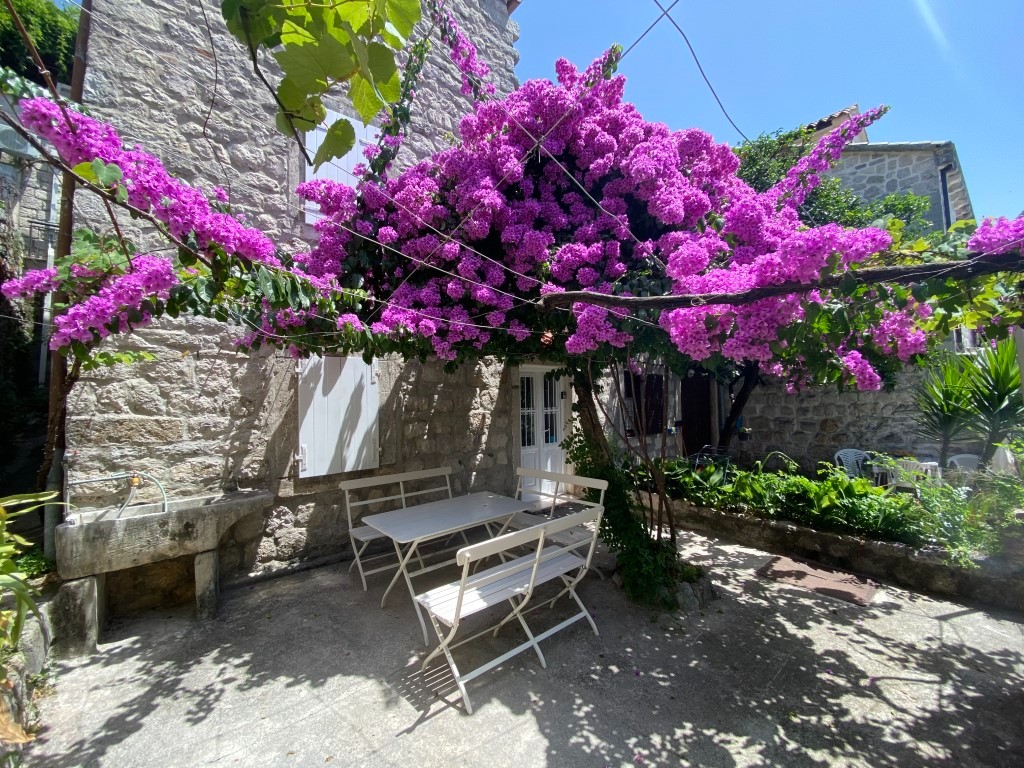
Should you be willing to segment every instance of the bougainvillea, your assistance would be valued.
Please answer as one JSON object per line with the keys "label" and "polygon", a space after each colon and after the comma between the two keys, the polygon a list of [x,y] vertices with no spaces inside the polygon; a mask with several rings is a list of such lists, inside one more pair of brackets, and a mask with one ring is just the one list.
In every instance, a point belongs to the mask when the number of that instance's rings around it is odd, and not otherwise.
{"label": "bougainvillea", "polygon": [[[846,143],[885,111],[880,109],[857,116],[828,135],[776,188],[760,195],[735,175],[739,162],[730,148],[698,130],[672,131],[662,124],[647,122],[623,97],[624,78],[604,76],[617,55],[612,51],[581,74],[565,60],[557,63],[558,82],[530,81],[505,98],[481,103],[460,122],[462,143],[383,182],[364,181],[355,192],[324,181],[301,185],[298,194],[322,207],[321,241],[299,260],[312,275],[337,277],[388,303],[374,308],[373,331],[394,336],[414,334],[429,340],[436,355],[449,360],[502,342],[499,337],[552,327],[565,331],[568,354],[590,353],[606,345],[621,348],[632,340],[636,321],[593,305],[575,304],[570,319],[538,319],[531,300],[545,292],[580,289],[619,294],[732,292],[794,280],[811,285],[829,270],[848,268],[886,249],[891,239],[876,229],[848,230],[832,225],[807,230],[800,222],[795,209]],[[708,306],[662,313],[660,322],[680,352],[699,362],[715,354],[734,360],[772,360],[780,328],[800,322],[806,297],[789,295],[741,307]],[[918,333],[908,312],[891,309],[883,327],[849,338],[848,347],[872,346],[875,355],[912,349],[906,337]],[[859,375],[836,353],[833,364],[863,387],[871,378]]]}
{"label": "bougainvillea", "polygon": [[[738,159],[730,148],[697,129],[677,131],[646,120],[623,98],[624,78],[612,75],[619,53],[614,49],[581,72],[563,59],[556,64],[557,82],[531,80],[501,100],[489,98],[485,67],[442,4],[431,3],[428,8],[477,102],[460,123],[461,143],[390,177],[373,159],[356,188],[320,179],[300,185],[298,194],[321,208],[316,247],[282,261],[270,240],[226,211],[223,191],[208,195],[172,177],[153,156],[124,145],[113,128],[76,113],[69,118],[44,98],[21,102],[22,122],[54,145],[68,165],[98,160],[120,170],[114,188],[204,255],[237,258],[249,271],[258,266],[265,295],[251,307],[257,317],[242,345],[293,344],[299,352],[331,347],[329,341],[308,342],[310,326],[335,328],[347,348],[379,349],[380,339],[402,344],[406,353],[420,354],[424,346],[446,361],[518,348],[535,351],[555,338],[569,356],[628,349],[639,330],[661,327],[677,352],[698,363],[755,363],[798,384],[818,379],[822,370],[867,389],[880,387],[877,362],[887,359],[910,360],[927,346],[921,323],[931,314],[929,304],[883,288],[857,307],[858,321],[822,327],[820,317],[852,313],[843,291],[812,290],[822,277],[855,269],[890,247],[890,234],[877,228],[847,229],[834,224],[805,228],[795,211],[848,142],[885,112],[880,108],[856,116],[830,133],[774,187],[760,194],[737,176]],[[132,257],[125,270],[96,281],[61,322],[51,344],[90,343],[145,322],[184,274],[159,256]],[[534,300],[547,293],[576,290],[622,295],[734,293],[784,283],[805,284],[809,289],[739,305],[702,305],[637,316],[579,301],[565,312],[541,313]],[[286,271],[326,298],[345,288],[363,299],[358,308],[288,305],[291,288],[273,285],[266,270]],[[1021,222],[984,223],[970,245],[996,254],[1021,240]],[[54,274],[32,274],[3,288],[10,295],[55,288]],[[383,131],[381,149],[392,157],[404,128]],[[411,101],[413,84],[402,83]]]}

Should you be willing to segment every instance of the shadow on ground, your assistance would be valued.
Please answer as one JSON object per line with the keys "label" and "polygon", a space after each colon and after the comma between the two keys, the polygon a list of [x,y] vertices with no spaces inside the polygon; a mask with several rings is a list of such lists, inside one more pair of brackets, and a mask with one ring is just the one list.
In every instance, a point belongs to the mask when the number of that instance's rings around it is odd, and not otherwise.
{"label": "shadow on ground", "polygon": [[[724,596],[703,614],[676,617],[653,615],[629,603],[610,580],[588,579],[581,591],[603,634],[596,638],[582,622],[544,642],[547,670],[528,652],[470,684],[476,715],[465,716],[444,665],[420,673],[421,637],[408,599],[396,594],[383,611],[377,603],[383,584],[373,584],[367,595],[340,565],[295,575],[226,594],[219,619],[200,625],[186,616],[163,613],[121,622],[110,631],[100,656],[58,668],[57,694],[42,702],[43,730],[29,753],[29,763],[64,768],[91,766],[205,765],[514,766],[692,765],[707,766],[1018,766],[1024,743],[1024,635],[1019,619],[888,589],[867,609],[759,579],[752,572],[770,557],[758,551],[694,539],[689,555],[708,564]],[[521,640],[517,630],[465,647],[468,663],[497,654]],[[564,603],[537,622],[540,629],[570,611]]]}

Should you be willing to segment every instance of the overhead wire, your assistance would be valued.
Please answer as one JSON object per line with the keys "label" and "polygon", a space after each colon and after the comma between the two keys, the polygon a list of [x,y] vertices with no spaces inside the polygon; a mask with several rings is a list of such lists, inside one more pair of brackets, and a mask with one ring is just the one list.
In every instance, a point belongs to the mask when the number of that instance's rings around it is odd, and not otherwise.
{"label": "overhead wire", "polygon": [[[442,237],[444,241],[421,261],[398,250],[337,223],[340,227],[383,248],[396,253],[417,264],[413,271],[421,266],[435,270],[471,285],[488,288],[518,301],[513,307],[532,303],[532,300],[523,300],[519,297],[495,287],[478,282],[459,274],[441,268],[437,265],[428,263],[429,258],[448,242],[452,242],[472,253],[476,254],[516,276],[533,282],[544,283],[539,278],[516,271],[503,262],[483,253],[464,242],[438,229],[424,220],[421,216],[390,196],[387,192],[378,186],[377,189],[386,199],[415,217],[420,223]],[[671,12],[681,0],[675,0],[667,8],[657,0],[653,0],[661,13],[622,54],[620,61],[633,50],[666,16],[683,38],[687,45],[705,81],[726,117],[736,130],[746,139],[746,137],[729,115],[713,87],[684,31],[672,16]],[[572,112],[579,102],[575,102],[543,136],[536,137],[502,105],[503,111],[534,143],[521,159],[523,159],[536,149],[543,148],[543,142]],[[621,225],[621,220],[606,210],[589,192],[569,170],[548,151],[548,155],[556,164],[584,193],[601,211]],[[483,203],[479,203],[451,230],[456,233],[479,209]],[[123,34],[123,30],[116,27],[102,16],[92,12],[93,18],[119,34]],[[660,327],[656,324],[631,315],[620,318],[652,327]],[[329,161],[330,165],[358,180],[361,178],[347,168],[333,161]],[[184,72],[178,73],[204,90],[210,91],[209,86],[197,80]],[[302,206],[297,206],[300,212],[319,216],[323,215]],[[90,13],[74,0],[67,0],[71,4],[76,6],[83,12]],[[635,241],[640,242],[626,224],[625,229]],[[377,297],[373,298],[382,305],[388,305],[386,301]],[[261,119],[253,113],[239,110],[251,117]],[[498,183],[499,187],[507,178],[508,173]],[[214,40],[211,29],[210,31],[211,47]],[[216,82],[212,92],[216,99]],[[492,326],[476,326],[497,330]],[[213,154],[222,167],[225,165]],[[204,137],[207,126],[204,121]],[[206,17],[206,23],[209,28],[209,21]],[[485,312],[477,317],[489,314]],[[561,308],[569,312],[569,308]],[[430,319],[443,320],[431,317]],[[411,272],[405,279],[411,276]]]}
{"label": "overhead wire", "polygon": [[682,28],[669,12],[671,8],[667,10],[662,6],[660,0],[653,0],[654,4],[661,10],[682,37],[691,54],[700,73],[723,114],[731,125],[745,141],[749,142],[750,140],[744,132],[737,125],[726,109],[705,71],[688,37]]}

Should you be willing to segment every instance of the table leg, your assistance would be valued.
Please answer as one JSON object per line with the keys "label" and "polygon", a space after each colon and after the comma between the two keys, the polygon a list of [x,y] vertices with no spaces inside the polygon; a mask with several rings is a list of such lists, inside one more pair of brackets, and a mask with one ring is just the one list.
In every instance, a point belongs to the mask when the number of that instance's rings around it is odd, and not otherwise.
{"label": "table leg", "polygon": [[404,576],[415,611],[423,633],[424,645],[429,645],[429,640],[427,628],[418,604],[415,599],[415,592],[407,566],[412,557],[417,551],[420,541],[416,540],[411,543],[407,552],[403,555],[399,544],[396,540],[394,543],[399,560],[398,570],[386,589],[381,601],[381,607],[383,608],[388,595],[400,577]]}
{"label": "table leg", "polygon": [[396,551],[398,559],[398,567],[396,573],[392,578],[383,594],[381,602],[381,608],[385,607],[386,600],[389,594],[399,579],[404,574],[408,582],[407,567],[408,563],[416,549],[418,542],[413,542],[405,553],[402,552],[400,545],[397,541],[393,541]]}

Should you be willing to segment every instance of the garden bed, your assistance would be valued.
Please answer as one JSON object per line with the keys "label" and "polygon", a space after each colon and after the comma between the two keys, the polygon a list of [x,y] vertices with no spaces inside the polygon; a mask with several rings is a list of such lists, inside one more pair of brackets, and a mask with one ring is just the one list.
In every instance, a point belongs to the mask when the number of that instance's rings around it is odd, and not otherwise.
{"label": "garden bed", "polygon": [[904,587],[971,600],[1014,610],[1024,610],[1024,562],[1001,556],[977,559],[972,568],[953,564],[947,552],[941,549],[919,550],[903,544],[877,541],[856,536],[823,532],[784,521],[767,519],[753,515],[724,512],[675,499],[672,503],[673,517],[677,526],[718,536],[775,553],[801,557],[894,583]]}

